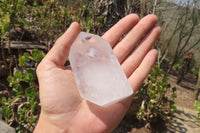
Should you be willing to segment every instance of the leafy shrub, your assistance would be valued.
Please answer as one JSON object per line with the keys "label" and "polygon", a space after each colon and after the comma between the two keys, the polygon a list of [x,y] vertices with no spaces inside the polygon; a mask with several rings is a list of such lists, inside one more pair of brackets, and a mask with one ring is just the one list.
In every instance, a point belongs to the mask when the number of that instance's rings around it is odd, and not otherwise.
{"label": "leafy shrub", "polygon": [[[166,75],[163,75],[163,70],[159,68],[157,67],[159,66],[154,66],[154,67],[153,71],[149,74],[147,81],[147,83],[140,89],[139,93],[143,99],[144,99],[141,107],[140,108],[138,113],[137,114],[137,118],[151,123],[155,118],[159,118],[164,119],[174,111],[176,111],[177,110],[174,101],[177,96],[175,87],[171,88],[170,84],[167,83],[167,79],[168,79]],[[168,93],[171,89],[171,95],[169,96],[167,96],[167,91]]]}
{"label": "leafy shrub", "polygon": [[183,61],[184,60],[180,59],[174,64],[173,68],[176,70],[180,70],[179,69],[181,66],[183,62]]}
{"label": "leafy shrub", "polygon": [[[8,39],[10,32],[11,28],[15,27],[16,26],[23,27],[29,30],[34,33],[35,33],[36,37],[41,41],[41,40],[46,41],[53,40],[63,33],[72,21],[72,15],[76,10],[72,12],[70,6],[65,7],[61,5],[63,4],[63,3],[59,1],[45,0],[41,1],[27,0],[1,0],[0,5],[0,20],[1,38]],[[75,17],[74,20],[76,20]]]}
{"label": "leafy shrub", "polygon": [[194,104],[195,110],[197,114],[195,117],[195,121],[198,122],[200,122],[200,102],[197,100],[195,100],[195,106]]}
{"label": "leafy shrub", "polygon": [[[1,39],[8,40],[10,35],[10,30],[14,27],[18,26],[19,27],[23,27],[31,32],[38,40],[53,43],[53,41],[57,38],[65,31],[72,21],[76,21],[80,22],[83,19],[85,22],[83,26],[83,28],[89,32],[93,27],[92,23],[94,18],[93,17],[93,11],[90,9],[85,5],[80,4],[85,2],[79,2],[78,7],[74,5],[77,5],[77,1],[72,1],[68,2],[64,1],[44,0],[36,0],[38,1],[32,0],[1,0],[0,3],[0,33]],[[84,13],[86,14],[84,17]]]}
{"label": "leafy shrub", "polygon": [[28,132],[32,132],[34,128],[40,112],[39,98],[38,89],[38,85],[36,79],[36,67],[37,65],[42,59],[45,55],[43,52],[36,49],[35,49],[28,53],[24,53],[23,55],[19,57],[18,62],[18,66],[19,66],[13,75],[8,76],[7,80],[9,83],[10,89],[10,93],[8,98],[3,97],[0,102],[1,102],[2,106],[2,113],[3,117],[8,124],[16,128],[17,132],[20,133]]}
{"label": "leafy shrub", "polygon": [[24,8],[26,7],[27,0],[1,0],[0,3],[0,33],[1,39],[8,39],[11,28],[15,26],[13,25],[23,26],[27,21],[24,19],[23,18],[26,12],[27,13],[28,8]]}

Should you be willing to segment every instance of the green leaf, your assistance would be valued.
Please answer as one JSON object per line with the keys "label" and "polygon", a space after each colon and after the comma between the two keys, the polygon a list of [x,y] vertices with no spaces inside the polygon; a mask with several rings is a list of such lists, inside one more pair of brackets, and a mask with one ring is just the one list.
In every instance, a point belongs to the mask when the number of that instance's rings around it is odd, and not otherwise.
{"label": "green leaf", "polygon": [[27,59],[25,60],[29,60],[30,54],[26,52],[25,52],[23,56]]}
{"label": "green leaf", "polygon": [[158,89],[159,92],[163,92],[164,89],[163,86],[159,86]]}
{"label": "green leaf", "polygon": [[12,100],[14,99],[8,98],[7,102],[10,107],[12,104]]}
{"label": "green leaf", "polygon": [[37,119],[37,117],[35,116],[31,116],[30,120],[29,118],[29,123],[33,125],[35,125],[35,123]]}
{"label": "green leaf", "polygon": [[18,79],[22,79],[22,72],[17,70],[15,73],[15,77]]}
{"label": "green leaf", "polygon": [[43,59],[45,55],[43,51],[39,51],[38,49],[34,49],[32,52],[33,60],[38,63]]}
{"label": "green leaf", "polygon": [[36,75],[35,70],[31,69],[28,69],[25,71],[25,75],[23,77],[22,81],[23,81],[27,83],[31,83],[32,81],[36,79]]}
{"label": "green leaf", "polygon": [[168,101],[168,97],[163,97],[162,99],[164,103],[167,103]]}
{"label": "green leaf", "polygon": [[12,87],[15,82],[15,78],[13,76],[9,75],[7,79],[8,83],[9,81],[9,86]]}
{"label": "green leaf", "polygon": [[35,89],[30,87],[28,87],[25,91],[25,95],[29,97],[35,97],[37,94]]}
{"label": "green leaf", "polygon": [[197,114],[199,110],[200,112],[200,102],[197,100],[195,100],[195,104],[194,105],[195,109],[197,112]]}
{"label": "green leaf", "polygon": [[195,100],[195,106],[200,106],[200,102],[197,100]]}
{"label": "green leaf", "polygon": [[11,92],[11,95],[13,98],[18,97],[23,94],[23,92],[20,84],[18,88],[13,88]]}
{"label": "green leaf", "polygon": [[172,90],[174,92],[178,89],[175,87],[173,87]]}
{"label": "green leaf", "polygon": [[27,53],[26,52],[23,56],[19,57],[18,61],[19,59],[19,66],[25,66],[26,63],[30,60],[29,57],[30,55]]}
{"label": "green leaf", "polygon": [[[30,108],[32,112],[34,112],[36,107],[36,103],[32,101],[31,101],[29,105],[29,109]],[[36,94],[36,93],[35,92],[35,94]]]}
{"label": "green leaf", "polygon": [[200,118],[197,116],[195,116],[195,121],[198,122],[199,122]]}
{"label": "green leaf", "polygon": [[177,94],[175,93],[173,93],[172,96],[172,98],[177,98]]}
{"label": "green leaf", "polygon": [[2,97],[1,102],[2,106],[3,105],[7,102],[7,99],[4,97]]}
{"label": "green leaf", "polygon": [[2,107],[2,112],[1,112],[3,116],[9,119],[12,115],[12,112],[9,107]]}
{"label": "green leaf", "polygon": [[162,82],[167,82],[168,79],[166,75],[164,75]]}
{"label": "green leaf", "polygon": [[157,65],[154,65],[154,69],[156,73],[157,76],[161,76],[161,75],[163,71],[164,70],[160,69]]}
{"label": "green leaf", "polygon": [[156,94],[155,91],[151,91],[149,95],[151,99],[155,99],[156,98]]}
{"label": "green leaf", "polygon": [[171,85],[169,84],[167,84],[167,88],[171,88]]}
{"label": "green leaf", "polygon": [[149,104],[149,108],[152,109],[154,108],[154,105],[151,101]]}
{"label": "green leaf", "polygon": [[175,105],[172,107],[173,111],[177,111],[177,107]]}
{"label": "green leaf", "polygon": [[13,87],[13,90],[16,89],[16,91],[20,91],[18,90],[23,88],[22,87],[20,83],[15,83]]}
{"label": "green leaf", "polygon": [[184,60],[180,59],[173,65],[175,66],[173,66],[175,70],[178,70],[180,67],[183,61]]}

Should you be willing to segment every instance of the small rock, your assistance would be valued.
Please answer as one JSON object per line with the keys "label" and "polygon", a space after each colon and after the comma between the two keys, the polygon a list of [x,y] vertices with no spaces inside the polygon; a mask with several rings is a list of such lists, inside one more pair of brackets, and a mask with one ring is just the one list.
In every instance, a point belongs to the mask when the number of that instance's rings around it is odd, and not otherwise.
{"label": "small rock", "polygon": [[0,133],[16,133],[14,128],[11,127],[1,120],[0,121]]}

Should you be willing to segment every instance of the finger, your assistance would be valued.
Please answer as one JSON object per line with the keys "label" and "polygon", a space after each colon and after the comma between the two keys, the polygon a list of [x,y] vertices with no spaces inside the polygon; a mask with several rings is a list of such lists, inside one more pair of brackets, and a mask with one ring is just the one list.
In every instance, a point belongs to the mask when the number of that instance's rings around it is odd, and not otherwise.
{"label": "finger", "polygon": [[138,15],[134,14],[131,14],[123,18],[117,23],[101,37],[103,38],[109,42],[112,48],[113,47],[114,47],[117,42],[119,41],[122,36],[130,30],[138,23],[139,19]]}
{"label": "finger", "polygon": [[115,46],[114,51],[114,52],[118,59],[121,64],[125,58],[130,54],[136,45],[141,39],[146,34],[147,34],[149,30],[153,28],[157,22],[157,17],[154,15],[147,15],[147,16],[140,20],[140,22],[127,34],[125,38],[124,38]]}
{"label": "finger", "polygon": [[146,36],[139,45],[128,57],[122,64],[123,65],[121,65],[127,77],[129,77],[132,73],[140,64],[145,56],[152,47],[152,46],[158,38],[161,33],[161,31],[160,27],[156,26],[146,35]]}
{"label": "finger", "polygon": [[134,91],[138,91],[137,90],[141,85],[145,79],[148,75],[150,71],[151,71],[154,64],[157,58],[157,50],[153,49],[152,50],[151,49],[145,57],[141,64],[139,66],[129,78],[129,81]]}
{"label": "finger", "polygon": [[55,64],[55,65],[59,66],[63,66],[66,61],[68,57],[70,48],[73,42],[77,36],[80,32],[81,30],[80,26],[77,22],[73,22],[64,34],[57,40],[55,44],[52,48],[48,53],[45,58],[48,60],[49,60]]}

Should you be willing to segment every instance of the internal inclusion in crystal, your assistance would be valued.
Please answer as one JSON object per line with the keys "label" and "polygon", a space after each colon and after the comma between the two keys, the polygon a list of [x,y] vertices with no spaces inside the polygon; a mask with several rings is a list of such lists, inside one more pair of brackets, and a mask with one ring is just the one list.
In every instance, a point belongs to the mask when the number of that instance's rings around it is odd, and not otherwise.
{"label": "internal inclusion in crystal", "polygon": [[101,106],[108,105],[119,101],[132,95],[133,91],[129,83],[127,78],[122,69],[108,42],[99,36],[95,35],[89,33],[81,32],[72,44],[69,55],[69,58],[72,69],[81,97],[91,102]]}

